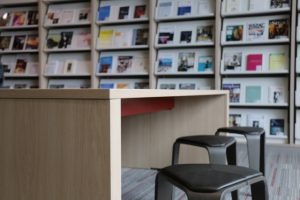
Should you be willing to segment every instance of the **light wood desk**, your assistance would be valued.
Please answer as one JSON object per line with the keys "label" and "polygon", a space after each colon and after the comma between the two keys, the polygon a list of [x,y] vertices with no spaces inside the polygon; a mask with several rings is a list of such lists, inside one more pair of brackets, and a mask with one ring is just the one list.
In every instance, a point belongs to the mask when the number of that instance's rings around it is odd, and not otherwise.
{"label": "light wood desk", "polygon": [[[183,91],[149,90],[5,90],[0,92],[0,200],[121,200],[121,167],[160,168],[170,164],[172,144],[178,136],[198,134],[213,134],[218,127],[227,125],[228,105],[228,93],[224,91]],[[183,157],[191,161],[208,159],[196,150],[187,147],[182,150]]]}

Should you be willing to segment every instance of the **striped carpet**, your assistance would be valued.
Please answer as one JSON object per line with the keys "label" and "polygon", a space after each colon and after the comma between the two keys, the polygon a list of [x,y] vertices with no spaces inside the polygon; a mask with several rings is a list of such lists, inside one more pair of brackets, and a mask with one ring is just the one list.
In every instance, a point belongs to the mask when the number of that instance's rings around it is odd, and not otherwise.
{"label": "striped carpet", "polygon": [[[266,168],[267,172],[266,177],[268,181],[270,200],[300,200],[300,148],[266,146]],[[154,183],[156,172],[155,170],[127,169],[128,168],[122,170],[122,200],[154,200]],[[238,160],[240,165],[247,166],[248,163],[245,145],[238,145]],[[251,196],[248,188],[246,188],[240,192],[240,200],[251,200]],[[176,200],[186,200],[185,195],[180,191],[176,189]]]}

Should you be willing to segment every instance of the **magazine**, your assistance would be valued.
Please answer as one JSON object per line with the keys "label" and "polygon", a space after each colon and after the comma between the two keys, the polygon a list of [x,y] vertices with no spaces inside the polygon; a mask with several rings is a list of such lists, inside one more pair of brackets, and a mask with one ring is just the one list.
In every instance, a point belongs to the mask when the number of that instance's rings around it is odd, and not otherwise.
{"label": "magazine", "polygon": [[178,3],[177,14],[178,16],[191,15],[192,9],[192,4],[191,0],[180,0]]}
{"label": "magazine", "polygon": [[24,11],[18,11],[16,12],[15,12],[13,17],[12,26],[21,26],[25,25],[26,17],[26,12]]}
{"label": "magazine", "polygon": [[31,50],[35,49],[38,49],[39,43],[39,39],[37,34],[31,34],[33,35],[28,35],[26,41],[25,49],[33,49]]}
{"label": "magazine", "polygon": [[74,23],[74,10],[63,10],[62,13],[60,20],[60,24],[70,24]]}
{"label": "magazine", "polygon": [[174,83],[163,83],[159,85],[159,89],[168,89],[175,90],[176,88],[176,84]]}
{"label": "magazine", "polygon": [[146,5],[137,5],[136,7],[135,5],[134,16],[135,19],[140,18],[145,18],[146,16]]}
{"label": "magazine", "polygon": [[179,89],[184,90],[196,90],[196,83],[179,83]]}
{"label": "magazine", "polygon": [[26,39],[26,35],[15,35],[14,38],[12,49],[13,50],[23,50],[24,48],[25,41]]}
{"label": "magazine", "polygon": [[242,52],[228,52],[224,53],[224,71],[241,71],[242,61]]}
{"label": "magazine", "polygon": [[289,33],[289,24],[288,19],[277,19],[273,20],[270,20],[269,23],[269,39],[288,39]]}
{"label": "magazine", "polygon": [[247,117],[247,126],[251,127],[260,128],[264,128],[265,124],[265,119],[264,115],[258,114],[248,114]]}
{"label": "magazine", "polygon": [[262,71],[263,59],[263,55],[261,54],[251,54],[247,55],[247,62],[246,71]]}
{"label": "magazine", "polygon": [[118,19],[128,19],[129,18],[129,14],[130,6],[122,6],[124,7],[120,7],[119,10],[119,14]]}
{"label": "magazine", "polygon": [[26,71],[27,61],[24,59],[17,59],[15,68],[14,73],[19,74],[24,74]]}
{"label": "magazine", "polygon": [[102,48],[105,47],[111,47],[113,42],[113,40],[114,30],[100,30],[98,42],[99,42],[99,45],[98,46]]}
{"label": "magazine", "polygon": [[114,30],[114,43],[113,41],[114,47],[128,47],[130,46],[130,42],[132,34],[130,30],[128,29],[118,29]]}
{"label": "magazine", "polygon": [[149,83],[147,82],[135,82],[134,85],[134,89],[149,89]]}
{"label": "magazine", "polygon": [[253,104],[261,103],[262,99],[262,87],[259,85],[247,85],[245,88],[245,102],[248,103],[252,103],[250,104],[255,103]]}
{"label": "magazine", "polygon": [[130,73],[132,70],[133,56],[118,56],[117,65],[117,73]]}
{"label": "magazine", "polygon": [[141,28],[139,29],[134,29],[133,32],[133,44],[132,44],[133,46],[140,45],[148,45],[148,36],[149,32],[148,28]]}
{"label": "magazine", "polygon": [[284,119],[270,119],[270,135],[273,136],[284,136],[285,134],[284,123]]}
{"label": "magazine", "polygon": [[161,28],[160,32],[159,30],[158,39],[158,44],[173,44],[174,40],[174,31],[175,33],[174,27],[163,27],[165,28]]}
{"label": "magazine", "polygon": [[112,72],[113,58],[112,56],[103,56],[105,57],[100,57],[99,62],[99,69],[98,73],[110,73]]}
{"label": "magazine", "polygon": [[9,36],[0,36],[0,50],[7,50],[10,48],[11,38],[13,37]]}
{"label": "magazine", "polygon": [[263,40],[265,39],[264,34],[265,36],[265,32],[266,24],[264,23],[250,23],[249,25],[248,23],[247,39],[248,41],[252,41]]}
{"label": "magazine", "polygon": [[59,43],[61,39],[61,35],[59,34],[49,34],[47,38],[47,47],[48,49],[52,49],[57,48]]}
{"label": "magazine", "polygon": [[4,13],[0,13],[0,27],[4,26],[8,26],[10,25],[11,15],[9,12],[2,12]]}
{"label": "magazine", "polygon": [[158,8],[158,17],[162,18],[169,17],[171,14],[173,2],[171,1],[169,2],[163,2],[159,3]]}
{"label": "magazine", "polygon": [[226,28],[226,40],[227,42],[234,41],[242,41],[243,39],[243,25],[228,25]]}
{"label": "magazine", "polygon": [[100,21],[104,21],[109,19],[110,15],[111,6],[101,6],[100,8],[99,6],[98,19]]}
{"label": "magazine", "polygon": [[180,54],[179,52],[178,65],[177,71],[180,72],[187,72],[194,71],[195,61],[195,53],[193,52],[181,52]]}
{"label": "magazine", "polygon": [[241,122],[242,116],[241,114],[229,114],[229,127],[239,127],[241,126]]}
{"label": "magazine", "polygon": [[78,15],[77,21],[80,22],[85,22],[90,21],[90,9],[88,8],[83,8],[79,10]]}
{"label": "magazine", "polygon": [[273,53],[269,54],[269,70],[272,71],[278,71],[287,70],[288,68],[288,55],[287,57],[286,53]]}
{"label": "magazine", "polygon": [[38,25],[39,15],[38,16],[38,11],[28,11],[27,24],[30,25]]}
{"label": "magazine", "polygon": [[211,56],[199,56],[198,59],[198,72],[203,72],[212,71],[213,67],[213,57]]}
{"label": "magazine", "polygon": [[240,103],[240,99],[241,85],[237,83],[233,84],[228,83],[224,83],[222,88],[224,89],[222,90],[229,90],[230,94],[229,96],[230,98],[230,103]]}
{"label": "magazine", "polygon": [[284,99],[285,89],[283,87],[277,86],[270,86],[269,89],[269,102],[272,103],[277,104],[284,103]]}
{"label": "magazine", "polygon": [[241,0],[227,0],[226,3],[226,12],[230,13],[235,12],[239,12],[241,9]]}
{"label": "magazine", "polygon": [[70,44],[71,46],[73,36],[73,32],[61,32],[60,35],[60,40],[58,44],[58,48],[69,48]]}
{"label": "magazine", "polygon": [[270,7],[271,9],[278,8],[285,8],[289,7],[289,0],[271,0],[270,3]]}
{"label": "magazine", "polygon": [[170,72],[172,71],[173,63],[173,56],[171,55],[162,55],[158,60],[158,65],[157,72],[161,73],[165,73]]}
{"label": "magazine", "polygon": [[192,31],[181,31],[180,36],[180,44],[187,44],[191,43],[192,37]]}
{"label": "magazine", "polygon": [[209,26],[199,26],[197,27],[197,31],[196,42],[212,42],[213,40],[213,26],[211,25],[207,25]]}
{"label": "magazine", "polygon": [[59,10],[52,10],[54,11],[49,10],[47,16],[47,23],[50,24],[59,24],[59,22],[61,15],[61,11]]}
{"label": "magazine", "polygon": [[74,60],[66,60],[64,63],[64,74],[74,74],[76,69],[76,61]]}

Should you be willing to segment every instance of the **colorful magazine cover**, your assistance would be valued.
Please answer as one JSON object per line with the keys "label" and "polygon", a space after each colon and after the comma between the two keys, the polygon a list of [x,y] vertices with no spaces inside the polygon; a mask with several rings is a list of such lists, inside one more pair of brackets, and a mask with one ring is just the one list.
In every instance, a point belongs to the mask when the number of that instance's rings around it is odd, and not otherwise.
{"label": "colorful magazine cover", "polygon": [[26,12],[24,11],[18,11],[16,12],[15,12],[13,17],[12,26],[21,26],[25,25],[26,17]]}
{"label": "colorful magazine cover", "polygon": [[270,20],[269,23],[269,39],[287,39],[289,35],[289,24],[288,19],[277,19],[273,20]]}
{"label": "colorful magazine cover", "polygon": [[244,26],[242,25],[228,25],[226,28],[226,40],[227,42],[234,41],[242,41],[243,39],[243,30]]}
{"label": "colorful magazine cover", "polygon": [[241,85],[239,84],[229,84],[225,83],[224,85],[223,83],[223,90],[228,90],[230,93],[229,98],[230,96],[230,103],[240,103],[240,97]]}
{"label": "colorful magazine cover", "polygon": [[247,40],[249,41],[264,40],[265,38],[264,39],[266,24],[264,23],[250,23],[252,24],[248,24],[247,36]]}

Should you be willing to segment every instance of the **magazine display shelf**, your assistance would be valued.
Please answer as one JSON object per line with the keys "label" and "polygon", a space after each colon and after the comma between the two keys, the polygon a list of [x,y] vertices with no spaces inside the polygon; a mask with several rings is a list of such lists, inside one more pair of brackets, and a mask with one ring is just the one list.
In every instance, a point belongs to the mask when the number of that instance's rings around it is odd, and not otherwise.
{"label": "magazine display shelf", "polygon": [[121,77],[142,77],[149,76],[149,74],[147,73],[137,73],[129,74],[131,73],[120,74],[112,73],[108,74],[104,73],[97,73],[96,76],[103,77],[116,77],[120,78]]}
{"label": "magazine display shelf", "polygon": [[[37,88],[39,76],[37,71],[39,70],[38,62],[37,58],[39,50],[38,49],[38,27],[37,23],[38,9],[38,1],[31,0],[27,1],[14,0],[10,1],[4,0],[0,2],[0,16],[2,20],[0,30],[1,40],[0,61],[4,66],[4,76],[3,88]],[[30,64],[31,71],[34,66],[35,72],[27,72]]]}
{"label": "magazine display shelf", "polygon": [[[154,47],[157,55],[154,70],[157,81],[156,88],[161,89],[213,89],[217,87],[215,76],[216,77],[218,65],[218,51],[217,46],[219,42],[219,35],[216,17],[219,12],[220,1],[191,1],[191,5],[184,1],[175,1],[157,0],[155,12],[155,21],[158,27],[155,36],[155,43]],[[163,42],[165,36],[170,37],[172,42]],[[187,57],[187,63],[184,64],[185,57]],[[185,34],[191,34],[186,37]],[[169,68],[165,66],[170,65]]]}
{"label": "magazine display shelf", "polygon": [[83,22],[85,23],[70,24],[58,24],[48,25],[44,25],[44,27],[49,29],[52,28],[60,28],[75,27],[80,27],[91,26],[91,23],[89,22]]}
{"label": "magazine display shelf", "polygon": [[140,45],[136,46],[122,47],[110,47],[98,48],[95,50],[102,51],[108,51],[125,50],[123,51],[128,50],[144,50],[149,49],[149,46],[147,45]]}
{"label": "magazine display shelf", "polygon": [[87,51],[90,52],[91,50],[91,48],[70,48],[66,49],[44,49],[45,54],[46,53],[57,52],[83,52]]}
{"label": "magazine display shelf", "polygon": [[[79,1],[74,1],[62,0],[50,1],[42,0],[40,3],[41,16],[40,33],[41,38],[46,38],[41,43],[42,50],[40,52],[40,62],[42,63],[43,69],[41,73],[42,78],[40,82],[40,87],[45,88],[67,88],[68,85],[76,85],[83,88],[91,87],[91,76],[92,66],[87,63],[91,63],[92,40],[91,35],[91,27],[93,15],[91,11],[91,2],[83,0]],[[82,61],[86,61],[84,66],[86,73],[77,72],[78,67],[82,68]],[[52,73],[47,72],[51,67],[55,68]],[[78,57],[77,54],[88,55]],[[64,84],[62,83],[62,79],[67,82]],[[66,58],[62,58],[64,54]],[[62,55],[58,58],[56,57]]]}
{"label": "magazine display shelf", "polygon": [[34,29],[38,29],[38,25],[25,25],[27,26],[14,27],[16,26],[1,27],[0,26],[0,31],[13,30],[19,30]]}
{"label": "magazine display shelf", "polygon": [[53,77],[89,77],[92,75],[88,74],[46,74],[43,76],[51,78],[51,77],[55,78]]}
{"label": "magazine display shelf", "polygon": [[32,75],[30,74],[21,75],[15,74],[7,74],[9,75],[4,75],[4,77],[17,78],[37,78],[40,76],[38,74],[34,75],[33,73]]}
{"label": "magazine display shelf", "polygon": [[215,47],[215,44],[212,42],[207,42],[207,43],[191,44],[173,44],[161,45],[157,44],[154,46],[158,49],[166,49],[173,48],[171,49],[178,48],[191,48],[200,47],[198,48],[203,47]]}
{"label": "magazine display shelf", "polygon": [[0,51],[0,54],[17,54],[32,53],[37,53],[40,51],[36,50],[9,50],[5,51]]}
{"label": "magazine display shelf", "polygon": [[214,76],[214,72],[204,72],[198,73],[194,72],[194,73],[181,72],[167,73],[159,72],[155,72],[156,75],[161,76],[179,76],[177,77],[184,76]]}
{"label": "magazine display shelf", "polygon": [[[103,0],[99,0],[97,8],[98,6],[95,25],[97,26],[95,30],[97,44],[96,45],[94,57],[94,73],[96,78],[93,87],[106,89],[111,88],[117,88],[138,89],[138,87],[149,88],[151,60],[147,58],[150,53],[150,40],[151,35],[150,30],[151,7],[152,1],[148,0],[111,1]],[[100,41],[108,40],[110,44],[105,44]],[[143,52],[143,54],[139,54],[139,52]]]}
{"label": "magazine display shelf", "polygon": [[[274,143],[286,143],[295,144],[295,133],[300,133],[300,102],[295,102],[298,98],[296,88],[300,91],[297,85],[300,80],[298,76],[300,63],[296,50],[299,46],[297,25],[299,10],[299,1],[290,1],[290,6],[285,8],[257,10],[249,11],[245,9],[251,2],[270,2],[271,0],[260,1],[256,0],[239,0],[245,8],[238,12],[226,12],[227,0],[221,0],[213,1],[212,12],[199,12],[193,11],[194,14],[177,16],[177,5],[183,5],[188,1],[170,0],[148,0],[147,17],[134,19],[130,18],[120,20],[116,18],[103,21],[98,20],[100,2],[106,0],[39,0],[1,0],[0,7],[8,8],[38,6],[40,20],[38,25],[12,26],[0,27],[0,32],[28,32],[32,30],[37,30],[41,39],[37,50],[0,50],[0,58],[17,56],[24,53],[30,57],[36,56],[40,67],[38,75],[31,75],[27,73],[21,75],[13,73],[3,75],[10,88],[21,88],[27,83],[26,88],[40,86],[37,88],[47,89],[51,84],[51,88],[71,87],[86,88],[89,83],[92,88],[98,88],[101,81],[107,86],[111,84],[116,88],[117,84],[127,84],[134,85],[132,81],[141,81],[141,85],[148,81],[151,89],[158,88],[159,84],[169,83],[171,88],[182,88],[186,89],[190,81],[195,81],[197,89],[222,89],[222,80],[238,79],[242,83],[245,78],[269,79],[278,78],[284,80],[285,94],[290,97],[283,103],[273,104],[265,102],[257,104],[240,103],[239,105],[231,105],[231,114],[237,114],[238,110],[242,115],[244,125],[248,125],[247,118],[248,114],[263,113],[269,113],[265,120],[277,117],[284,118],[286,124],[284,128],[287,132],[286,136],[269,136],[267,141]],[[246,34],[243,41],[231,42],[225,42],[226,29],[224,27],[228,21],[233,20],[241,22],[245,19],[251,19],[258,18],[266,21],[266,31],[268,31],[268,18],[286,15],[290,21],[290,34],[288,39],[257,41],[246,41]],[[170,44],[163,45],[157,44],[159,25],[164,24],[197,22],[212,21],[214,26],[214,43]],[[190,72],[158,72],[157,68],[160,52],[167,51],[183,52],[196,49],[203,50],[212,49],[214,71]],[[248,62],[244,62],[244,68],[240,71],[232,71],[224,70],[225,59],[223,54],[230,50],[234,51],[240,49],[246,52],[242,59],[247,60],[248,54],[255,54],[248,49],[257,49],[256,53],[264,50],[263,64],[269,66],[269,52],[277,53],[281,50],[288,54],[288,68],[284,70],[273,71],[266,67],[259,71],[248,71],[246,67]],[[100,47],[96,44],[100,29],[105,27],[138,26],[143,24],[149,28],[148,45],[144,45],[112,48]],[[114,55],[119,52],[141,52],[147,51],[147,72],[115,73],[99,73],[99,59],[102,54],[110,53]],[[91,48],[46,49],[48,32],[54,30],[66,30],[75,29],[79,30],[91,28]],[[46,24],[48,7],[52,5],[64,6],[79,3],[90,3],[90,21],[58,24]],[[65,73],[60,69],[65,67],[65,63],[60,63],[58,73],[47,73],[47,64],[49,60],[64,60],[64,57],[77,57],[81,60],[89,60],[83,65],[88,65],[88,72],[76,71],[76,73]],[[158,8],[161,1],[168,2],[174,2],[171,15],[164,17],[159,16]],[[132,2],[137,2],[143,0],[118,0],[113,2],[123,5]],[[300,143],[300,134],[297,135],[296,142]],[[247,22],[259,23],[259,20],[251,20]],[[243,30],[247,31],[247,25],[245,21]],[[114,10],[114,14],[119,15],[119,10]],[[187,12],[185,7],[180,12]],[[196,5],[191,9],[198,9]],[[117,80],[112,84],[111,80]]]}
{"label": "magazine display shelf", "polygon": [[[222,13],[222,17],[238,17],[249,16],[266,15],[282,14],[286,14],[290,12],[290,8],[282,8],[280,9],[271,9],[265,10],[259,11],[261,10],[249,11],[238,12],[232,13],[228,13],[223,10]],[[223,7],[224,9],[224,6]]]}
{"label": "magazine display shelf", "polygon": [[[222,0],[222,16],[223,20],[221,45],[223,51],[221,63],[222,88],[232,91],[231,101],[240,103],[230,103],[230,123],[251,126],[255,124],[263,127],[267,131],[267,142],[270,138],[274,143],[289,143],[292,137],[291,134],[290,113],[293,108],[290,100],[291,82],[293,63],[291,61],[293,57],[291,50],[294,39],[293,29],[295,30],[293,25],[294,21],[289,19],[292,14],[292,2],[288,7],[278,8],[268,8],[261,10],[257,7],[263,7],[263,3],[270,5],[271,1],[267,1],[259,3],[255,0],[240,0],[240,1]],[[276,23],[282,23],[289,28],[288,32],[278,36],[273,34],[271,27],[276,25]],[[259,116],[250,112],[253,108],[257,113],[261,113]],[[274,131],[277,127],[279,131]],[[287,26],[283,23],[289,23]],[[252,50],[257,47],[256,51]],[[248,10],[252,7],[253,10]]]}
{"label": "magazine display shelf", "polygon": [[215,18],[215,14],[214,13],[210,13],[208,14],[203,15],[189,16],[178,16],[172,17],[160,18],[156,17],[155,20],[157,22],[164,22],[181,21],[195,20],[204,19],[213,19]]}
{"label": "magazine display shelf", "polygon": [[149,20],[148,18],[143,18],[141,19],[134,19],[122,20],[118,20],[102,21],[98,21],[95,23],[99,26],[109,25],[128,24],[142,23],[146,23],[150,21]]}

